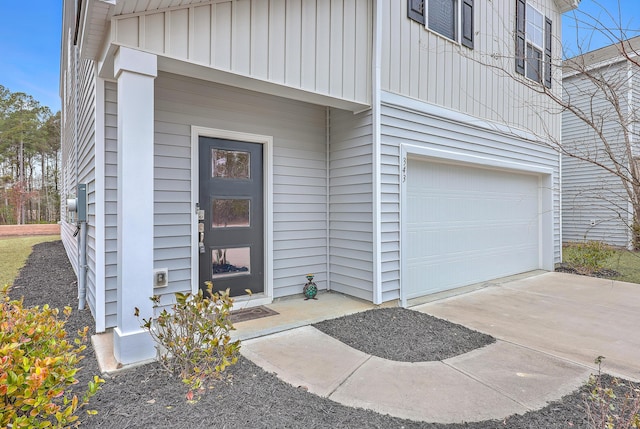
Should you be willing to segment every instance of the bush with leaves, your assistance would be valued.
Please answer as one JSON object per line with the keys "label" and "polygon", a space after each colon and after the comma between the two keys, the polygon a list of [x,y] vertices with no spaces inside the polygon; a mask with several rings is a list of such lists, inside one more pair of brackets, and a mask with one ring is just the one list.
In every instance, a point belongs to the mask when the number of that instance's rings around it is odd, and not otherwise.
{"label": "bush with leaves", "polygon": [[640,386],[631,384],[614,377],[605,379],[600,370],[604,356],[600,356],[594,361],[598,366],[597,374],[591,375],[588,384],[590,390],[585,399],[585,408],[589,427],[593,429],[627,429],[640,428]]}
{"label": "bush with leaves", "polygon": [[[235,330],[229,317],[234,301],[229,295],[229,291],[212,292],[212,282],[207,282],[207,291],[199,290],[197,294],[187,293],[174,293],[176,302],[172,305],[170,311],[164,308],[156,318],[143,319],[143,328],[147,329],[157,344],[158,358],[163,367],[176,376],[179,376],[188,387],[187,399],[192,400],[196,391],[200,395],[216,381],[223,378],[223,373],[227,367],[237,362],[240,346],[240,340],[231,341],[230,331]],[[151,297],[156,309],[160,304],[160,296]],[[136,307],[136,317],[140,313]]]}
{"label": "bush with leaves", "polygon": [[563,250],[563,259],[566,265],[574,269],[578,274],[591,275],[605,268],[606,264],[614,254],[613,248],[605,243],[598,241],[587,241],[583,242],[577,242],[568,244]]}
{"label": "bush with leaves", "polygon": [[78,332],[78,337],[72,341],[68,340],[64,327],[72,309],[66,306],[63,312],[64,318],[58,318],[59,310],[45,305],[41,307],[24,308],[22,300],[11,300],[8,296],[8,286],[4,286],[0,291],[1,302],[0,307],[0,427],[25,428],[67,428],[78,419],[77,412],[88,403],[90,397],[94,395],[104,381],[96,376],[89,383],[87,391],[79,398],[70,388],[77,383],[75,376],[79,368],[78,364],[84,358],[80,354],[84,349],[88,328]]}

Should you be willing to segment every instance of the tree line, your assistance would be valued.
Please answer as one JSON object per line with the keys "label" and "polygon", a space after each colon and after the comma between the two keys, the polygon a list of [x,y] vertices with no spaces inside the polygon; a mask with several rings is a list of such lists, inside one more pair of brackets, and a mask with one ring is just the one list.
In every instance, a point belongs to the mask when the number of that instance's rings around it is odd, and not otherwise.
{"label": "tree line", "polygon": [[58,221],[60,217],[59,173],[61,152],[60,147],[60,112],[53,113],[48,107],[42,105],[30,95],[20,92],[13,92],[0,84],[0,224],[52,223]]}

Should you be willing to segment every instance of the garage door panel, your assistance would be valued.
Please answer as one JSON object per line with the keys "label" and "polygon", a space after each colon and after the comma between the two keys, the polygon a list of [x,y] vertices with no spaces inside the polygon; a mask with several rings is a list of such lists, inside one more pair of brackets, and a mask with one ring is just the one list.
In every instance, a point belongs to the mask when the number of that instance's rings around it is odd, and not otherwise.
{"label": "garage door panel", "polygon": [[457,165],[409,159],[406,194],[405,238],[406,260],[405,295],[410,298],[539,268],[539,180],[537,176],[501,170],[493,170],[464,165]]}

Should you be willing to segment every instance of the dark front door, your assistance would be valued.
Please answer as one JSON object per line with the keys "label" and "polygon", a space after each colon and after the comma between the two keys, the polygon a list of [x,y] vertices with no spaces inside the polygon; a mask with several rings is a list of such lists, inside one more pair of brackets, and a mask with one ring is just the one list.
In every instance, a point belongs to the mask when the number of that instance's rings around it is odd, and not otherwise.
{"label": "dark front door", "polygon": [[213,281],[213,291],[231,289],[231,296],[246,295],[245,289],[250,289],[254,293],[264,292],[264,270],[263,179],[262,145],[259,144],[203,137],[199,137],[199,201],[200,209],[198,230],[199,248],[199,273],[200,287],[204,289],[206,281]]}

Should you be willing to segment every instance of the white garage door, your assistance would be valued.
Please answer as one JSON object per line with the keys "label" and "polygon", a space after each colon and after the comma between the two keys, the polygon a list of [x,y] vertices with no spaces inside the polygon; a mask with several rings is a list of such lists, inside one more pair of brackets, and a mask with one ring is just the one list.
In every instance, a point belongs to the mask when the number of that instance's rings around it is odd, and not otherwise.
{"label": "white garage door", "polygon": [[539,268],[539,178],[535,175],[449,164],[409,159],[407,175],[405,228],[406,232],[404,245],[406,262],[403,285],[406,300],[412,298]]}

